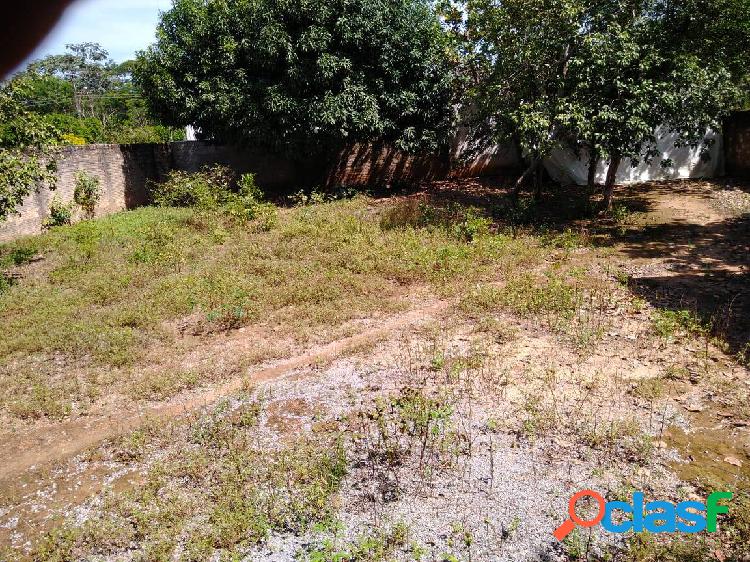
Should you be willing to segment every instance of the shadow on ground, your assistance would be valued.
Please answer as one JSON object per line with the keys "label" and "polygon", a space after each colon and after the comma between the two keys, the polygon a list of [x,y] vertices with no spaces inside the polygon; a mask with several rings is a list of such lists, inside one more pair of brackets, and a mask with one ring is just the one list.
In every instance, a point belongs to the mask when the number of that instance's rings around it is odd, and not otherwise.
{"label": "shadow on ground", "polygon": [[710,221],[705,224],[695,224],[679,220],[653,225],[647,225],[638,230],[630,231],[618,241],[620,251],[636,262],[629,270],[631,277],[630,288],[636,294],[658,308],[674,310],[689,310],[697,314],[711,329],[713,334],[725,340],[732,354],[748,354],[750,341],[750,212],[739,216]]}
{"label": "shadow on ground", "polygon": [[482,209],[502,225],[509,222],[543,228],[587,230],[596,245],[612,247],[626,258],[631,291],[658,308],[668,310],[691,310],[712,328],[713,334],[726,340],[731,354],[747,354],[750,361],[750,212],[729,215],[715,208],[717,192],[729,190],[750,194],[750,184],[729,180],[702,181],[698,180],[652,182],[618,188],[616,205],[630,216],[641,215],[646,220],[627,227],[615,220],[596,217],[600,194],[581,187],[548,187],[537,202],[527,193],[521,198],[519,207],[514,209],[509,196],[512,178],[484,178],[432,182],[421,192],[437,204],[453,202]]}

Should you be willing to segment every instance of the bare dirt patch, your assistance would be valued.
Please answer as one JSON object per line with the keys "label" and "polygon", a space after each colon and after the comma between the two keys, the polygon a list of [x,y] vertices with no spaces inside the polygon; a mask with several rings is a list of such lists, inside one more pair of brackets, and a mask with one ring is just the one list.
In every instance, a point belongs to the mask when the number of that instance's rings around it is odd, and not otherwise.
{"label": "bare dirt patch", "polygon": [[[131,556],[186,558],[189,552],[229,552],[250,560],[329,560],[348,552],[349,559],[528,560],[680,560],[666,543],[629,550],[629,543],[598,532],[582,533],[559,545],[551,536],[573,491],[592,486],[614,500],[637,488],[658,499],[698,498],[716,484],[747,493],[750,462],[750,379],[742,357],[747,267],[744,216],[719,211],[714,204],[716,185],[703,182],[672,182],[622,189],[622,216],[605,223],[586,218],[583,203],[570,205],[565,218],[539,229],[526,220],[545,213],[544,207],[508,222],[508,208],[497,185],[467,182],[437,185],[413,196],[389,218],[411,225],[426,220],[424,210],[447,200],[485,210],[494,222],[460,222],[459,237],[475,231],[477,243],[491,248],[493,274],[475,280],[456,293],[401,289],[407,313],[362,316],[315,337],[348,336],[254,370],[241,363],[231,381],[179,392],[176,398],[45,427],[7,439],[7,446],[22,453],[3,462],[7,498],[0,524],[15,550],[25,551],[31,536],[53,527],[49,515],[66,515],[66,531],[51,538],[46,553],[68,553],[74,560]],[[292,531],[276,518],[249,516],[266,501],[251,490],[254,476],[236,482],[200,456],[220,449],[225,466],[242,466],[243,458],[230,455],[234,442],[251,467],[264,458],[285,470],[284,490],[301,496],[302,512],[284,502],[284,515],[295,520]],[[235,364],[230,356],[250,355],[273,344],[274,334],[250,325],[228,333],[183,333],[196,347],[185,354],[185,364]],[[301,474],[299,458],[285,454],[301,437],[320,448],[344,446],[346,475]],[[123,489],[99,493],[97,483],[70,498],[52,493],[39,518],[29,515],[28,498],[54,480],[107,482],[116,474],[140,475]],[[734,530],[704,551],[691,545],[693,560],[721,560],[717,552],[744,555],[734,519],[721,522]],[[58,460],[56,476],[44,472],[19,495],[31,467]],[[154,489],[175,501],[170,505],[149,505],[142,492]],[[299,349],[300,342],[280,339],[271,357]],[[312,494],[305,478],[325,478],[325,496]],[[141,509],[150,515],[149,526],[121,516]],[[219,501],[227,491],[241,493],[236,503]],[[522,247],[512,241],[526,234],[534,242]],[[331,517],[310,516],[310,504]],[[257,489],[274,489],[264,475]],[[189,465],[180,460],[185,450],[192,454]]]}

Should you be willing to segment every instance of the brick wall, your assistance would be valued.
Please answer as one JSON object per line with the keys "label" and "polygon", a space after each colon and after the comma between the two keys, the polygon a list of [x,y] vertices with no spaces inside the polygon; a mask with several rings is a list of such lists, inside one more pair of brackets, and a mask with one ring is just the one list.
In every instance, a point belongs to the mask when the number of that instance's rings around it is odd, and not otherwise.
{"label": "brick wall", "polygon": [[49,212],[50,203],[55,196],[66,204],[73,200],[76,172],[83,170],[100,179],[102,194],[95,215],[101,216],[147,204],[149,181],[161,181],[170,170],[196,171],[207,165],[225,164],[239,173],[254,173],[259,186],[271,193],[293,192],[306,187],[324,185],[369,186],[379,184],[413,183],[425,180],[442,179],[452,175],[494,175],[515,166],[518,158],[512,151],[494,149],[485,153],[468,165],[451,169],[451,162],[455,160],[456,147],[452,154],[413,156],[386,145],[357,145],[343,151],[330,161],[310,159],[290,159],[248,147],[244,148],[189,141],[167,144],[122,145],[92,145],[62,148],[58,156],[58,181],[54,193],[44,188],[26,198],[17,215],[0,224],[0,243],[26,235],[38,234]]}
{"label": "brick wall", "polygon": [[449,155],[409,155],[385,144],[376,145],[356,145],[339,153],[328,167],[323,184],[330,186],[371,186],[379,184],[408,184],[426,180],[445,178],[449,172]]}
{"label": "brick wall", "polygon": [[170,166],[169,145],[88,145],[62,148],[57,156],[57,182],[55,191],[44,188],[28,196],[19,210],[20,214],[9,217],[4,223],[0,223],[0,241],[7,241],[21,236],[40,233],[43,222],[49,214],[49,207],[54,196],[65,203],[72,201],[75,187],[75,175],[81,169],[100,179],[102,194],[96,209],[97,216],[102,216],[141,205],[147,201],[146,185],[148,180],[158,180],[164,177]]}
{"label": "brick wall", "polygon": [[750,177],[750,111],[734,112],[726,119],[724,126],[724,137],[725,167],[727,175],[738,177]]}

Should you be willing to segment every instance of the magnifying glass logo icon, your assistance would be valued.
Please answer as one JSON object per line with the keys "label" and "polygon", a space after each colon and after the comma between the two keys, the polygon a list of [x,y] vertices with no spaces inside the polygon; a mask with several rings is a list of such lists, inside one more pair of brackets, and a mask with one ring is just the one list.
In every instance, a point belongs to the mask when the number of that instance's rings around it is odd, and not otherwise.
{"label": "magnifying glass logo icon", "polygon": [[[597,492],[590,490],[584,490],[574,495],[570,500],[569,505],[569,513],[570,519],[567,520],[555,530],[553,534],[558,541],[562,541],[565,537],[573,531],[576,525],[586,528],[594,527],[600,523],[604,518],[606,505],[603,497]],[[593,520],[589,520],[581,519],[576,512],[576,505],[578,501],[585,497],[589,497],[593,499],[598,503],[599,509],[598,513]]]}

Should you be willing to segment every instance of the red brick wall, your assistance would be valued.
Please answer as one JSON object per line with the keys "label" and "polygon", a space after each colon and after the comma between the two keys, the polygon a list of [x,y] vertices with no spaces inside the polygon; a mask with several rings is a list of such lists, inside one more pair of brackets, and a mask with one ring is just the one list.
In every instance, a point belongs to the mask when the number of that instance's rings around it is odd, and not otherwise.
{"label": "red brick wall", "polygon": [[41,232],[43,222],[48,215],[51,200],[55,195],[65,203],[72,202],[76,172],[83,170],[100,179],[103,192],[95,213],[100,216],[143,205],[148,201],[148,182],[162,180],[170,170],[196,171],[207,165],[223,164],[240,173],[254,172],[259,186],[271,194],[297,191],[306,187],[327,185],[362,186],[409,184],[427,180],[444,179],[451,176],[494,175],[515,168],[514,152],[495,149],[487,152],[468,164],[450,167],[456,154],[426,155],[418,156],[407,154],[387,145],[357,145],[343,151],[330,161],[310,159],[290,159],[257,149],[217,145],[201,142],[180,142],[169,144],[119,145],[92,145],[64,148],[59,152],[57,189],[53,192],[44,188],[26,198],[18,214],[0,224],[0,242]]}
{"label": "red brick wall", "polygon": [[409,155],[383,143],[376,145],[356,145],[341,152],[333,161],[326,173],[324,184],[328,186],[365,186],[415,183],[420,181],[446,178],[449,172],[449,155]]}

